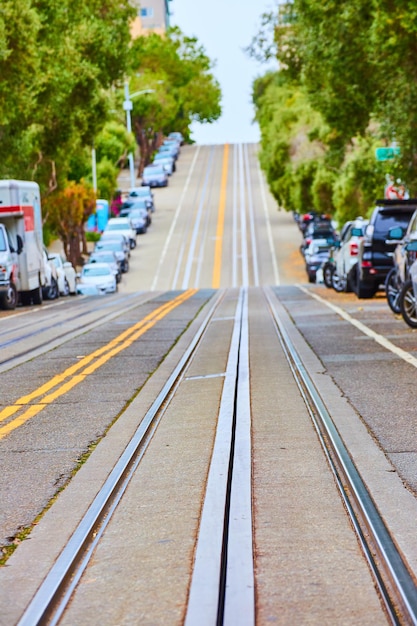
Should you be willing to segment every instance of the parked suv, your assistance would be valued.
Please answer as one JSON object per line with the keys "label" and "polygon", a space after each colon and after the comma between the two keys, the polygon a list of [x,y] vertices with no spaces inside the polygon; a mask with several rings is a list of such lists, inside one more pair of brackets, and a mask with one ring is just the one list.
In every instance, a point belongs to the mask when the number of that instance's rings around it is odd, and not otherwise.
{"label": "parked suv", "polygon": [[358,262],[352,267],[349,277],[350,283],[353,290],[359,298],[372,298],[379,289],[383,288],[388,273],[393,266],[393,253],[397,244],[389,239],[389,231],[394,228],[399,227],[405,232],[417,205],[417,199],[401,200],[384,200],[378,200],[365,231],[365,236],[359,247]]}

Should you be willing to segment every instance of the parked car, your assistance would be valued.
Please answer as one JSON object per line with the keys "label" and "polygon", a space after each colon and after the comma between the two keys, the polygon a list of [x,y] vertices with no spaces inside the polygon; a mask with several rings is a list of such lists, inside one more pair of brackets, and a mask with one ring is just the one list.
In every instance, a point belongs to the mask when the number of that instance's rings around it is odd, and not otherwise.
{"label": "parked car", "polygon": [[339,240],[337,233],[335,229],[332,225],[330,221],[326,220],[324,221],[313,221],[309,224],[304,233],[304,238],[300,248],[303,254],[310,244],[316,239],[325,239],[330,245]]}
{"label": "parked car", "polygon": [[405,232],[413,214],[417,207],[417,199],[401,200],[384,200],[378,200],[365,231],[365,236],[359,247],[358,261],[352,268],[350,275],[350,281],[353,290],[359,298],[371,298],[379,290],[384,288],[387,276],[393,265],[393,254],[397,243],[389,239],[389,232],[394,228],[400,227]]}
{"label": "parked car", "polygon": [[95,251],[91,253],[89,259],[88,263],[105,263],[109,265],[113,272],[116,278],[116,282],[119,283],[122,278],[122,271],[121,264],[118,260],[116,254],[112,251],[108,251],[103,250],[99,251]]}
{"label": "parked car", "polygon": [[182,145],[184,144],[184,138],[181,132],[175,131],[169,132],[168,139],[173,139],[177,141]]}
{"label": "parked car", "polygon": [[119,217],[115,218],[111,218],[108,222],[106,227],[103,233],[113,233],[113,232],[125,235],[129,242],[130,248],[132,249],[136,247],[136,231],[128,217]]}
{"label": "parked car", "polygon": [[180,154],[180,145],[175,141],[164,141],[164,142],[158,149],[158,153],[166,153],[171,156],[176,160],[177,160]]}
{"label": "parked car", "polygon": [[142,184],[151,187],[167,187],[169,182],[167,173],[162,166],[156,164],[145,166],[142,177]]}
{"label": "parked car", "polygon": [[142,198],[138,197],[126,201],[123,205],[120,212],[120,217],[124,216],[125,217],[129,216],[129,215],[133,209],[139,209],[143,211],[146,216],[147,226],[151,225],[152,219],[152,210],[149,206],[148,202]]}
{"label": "parked car", "polygon": [[129,258],[131,251],[130,243],[128,238],[125,234],[115,231],[103,231],[100,238],[99,242],[110,240],[115,240],[121,243],[125,252]]}
{"label": "parked car", "polygon": [[400,311],[405,322],[412,328],[417,328],[417,261],[414,261],[409,270],[409,277],[402,286],[399,297],[399,303]]}
{"label": "parked car", "polygon": [[79,280],[77,284],[77,291],[82,294],[88,295],[92,293],[113,293],[117,291],[117,283],[114,273],[107,263],[87,263],[83,267],[79,276]]}
{"label": "parked car", "polygon": [[43,249],[44,264],[45,282],[42,288],[42,295],[43,299],[47,299],[51,300],[55,299],[59,297],[58,278],[57,270],[54,263],[52,259],[49,258],[49,254],[46,248]]}
{"label": "parked car", "polygon": [[336,243],[336,249],[334,255],[334,268],[331,279],[333,288],[339,292],[347,292],[352,290],[351,277],[352,268],[356,265],[358,258],[360,244],[364,237],[366,228],[368,221],[360,217],[355,220],[346,223],[342,229],[340,236],[340,241]]}
{"label": "parked car", "polygon": [[48,253],[49,258],[55,265],[57,273],[57,280],[59,292],[61,296],[74,295],[76,294],[76,271],[72,264],[68,261],[59,253],[52,253]]}
{"label": "parked car", "polygon": [[331,248],[331,244],[325,239],[314,239],[307,247],[304,255],[306,272],[307,272],[309,282],[316,282],[317,271],[323,266],[322,265],[329,257]]}
{"label": "parked car", "polygon": [[129,203],[138,199],[143,200],[151,210],[153,213],[155,209],[154,195],[151,188],[151,187],[147,185],[143,185],[142,187],[136,187],[131,189],[126,200],[124,204]]}
{"label": "parked car", "polygon": [[406,231],[405,236],[403,228],[397,227],[390,230],[388,234],[388,241],[392,243],[398,242],[394,250],[393,257],[393,266],[386,277],[385,284],[385,291],[388,304],[392,311],[397,314],[401,313],[399,298],[402,288],[405,282],[410,279],[410,269],[417,257],[417,209],[413,214]]}
{"label": "parked car", "polygon": [[146,206],[139,206],[133,205],[132,207],[128,207],[121,209],[120,214],[121,217],[129,217],[133,227],[136,231],[137,234],[145,234],[150,223],[150,217]]}
{"label": "parked car", "polygon": [[105,239],[101,238],[95,245],[94,252],[114,252],[118,261],[120,262],[122,273],[128,272],[129,268],[129,254],[126,250],[124,241],[109,238]]}
{"label": "parked car", "polygon": [[163,153],[159,153],[154,157],[153,162],[155,164],[162,165],[167,172],[170,177],[176,170],[175,160],[172,156],[167,156]]}

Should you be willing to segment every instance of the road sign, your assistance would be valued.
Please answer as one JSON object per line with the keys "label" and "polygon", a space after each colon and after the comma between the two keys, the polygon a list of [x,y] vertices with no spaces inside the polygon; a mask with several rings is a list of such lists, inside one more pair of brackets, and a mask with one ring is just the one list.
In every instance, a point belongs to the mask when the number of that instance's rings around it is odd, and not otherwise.
{"label": "road sign", "polygon": [[392,160],[396,156],[400,154],[400,147],[396,146],[397,147],[384,147],[376,148],[375,152],[377,161],[381,161]]}

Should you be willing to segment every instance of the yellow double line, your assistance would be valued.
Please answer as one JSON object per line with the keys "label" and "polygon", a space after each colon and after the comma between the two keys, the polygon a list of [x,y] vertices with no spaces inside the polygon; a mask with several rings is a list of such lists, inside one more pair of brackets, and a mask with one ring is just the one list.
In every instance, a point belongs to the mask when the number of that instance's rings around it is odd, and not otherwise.
{"label": "yellow double line", "polygon": [[223,240],[226,197],[226,193],[228,172],[229,150],[229,145],[225,144],[224,148],[220,194],[218,212],[218,217],[216,233],[216,241],[214,255],[214,262],[212,278],[212,288],[219,288],[220,286],[222,255]]}
{"label": "yellow double line", "polygon": [[[89,374],[93,373],[113,357],[123,351],[170,312],[197,292],[196,288],[184,292],[171,301],[166,303],[148,315],[142,320],[119,335],[103,347],[86,356],[63,372],[55,376],[46,383],[29,394],[20,398],[12,405],[5,407],[0,413],[0,422],[8,419],[18,412],[23,411],[20,415],[0,428],[0,440],[44,409],[47,406],[82,382]],[[45,395],[38,404],[32,404],[25,410],[28,404]]]}

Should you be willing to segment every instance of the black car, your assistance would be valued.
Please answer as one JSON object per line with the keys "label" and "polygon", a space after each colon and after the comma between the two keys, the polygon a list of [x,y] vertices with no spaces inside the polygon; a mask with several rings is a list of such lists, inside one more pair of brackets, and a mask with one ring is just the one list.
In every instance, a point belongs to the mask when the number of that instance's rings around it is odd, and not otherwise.
{"label": "black car", "polygon": [[391,239],[389,233],[395,228],[401,228],[403,233],[405,233],[414,212],[417,208],[417,199],[401,200],[390,200],[384,199],[377,202],[365,231],[365,236],[359,250],[358,261],[351,269],[349,277],[351,287],[359,298],[372,298],[379,289],[383,289],[388,274],[393,266],[393,254],[397,243]]}

